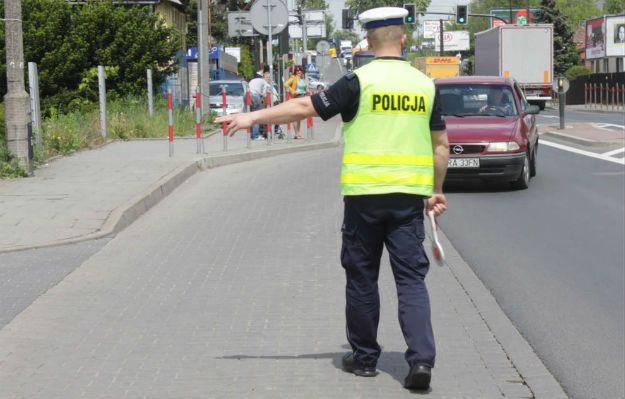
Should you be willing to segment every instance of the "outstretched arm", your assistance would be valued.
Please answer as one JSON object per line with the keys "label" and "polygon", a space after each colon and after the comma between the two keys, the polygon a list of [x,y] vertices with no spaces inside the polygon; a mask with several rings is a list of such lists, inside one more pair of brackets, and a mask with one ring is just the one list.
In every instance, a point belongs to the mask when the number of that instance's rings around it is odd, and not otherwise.
{"label": "outstretched arm", "polygon": [[318,116],[314,108],[310,97],[301,97],[283,103],[274,107],[264,109],[248,113],[240,113],[216,118],[215,123],[227,123],[227,134],[229,131],[231,136],[237,131],[241,129],[245,129],[255,124],[264,124],[268,123],[281,124],[301,120],[308,117],[314,116]]}

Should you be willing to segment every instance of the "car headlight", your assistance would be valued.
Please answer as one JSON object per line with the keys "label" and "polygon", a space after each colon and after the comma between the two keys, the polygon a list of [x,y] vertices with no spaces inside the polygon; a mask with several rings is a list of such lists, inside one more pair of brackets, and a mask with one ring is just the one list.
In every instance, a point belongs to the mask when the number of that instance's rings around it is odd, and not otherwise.
{"label": "car headlight", "polygon": [[508,142],[490,142],[487,148],[487,151],[492,152],[507,152],[518,151],[520,148],[519,144],[515,142],[512,141]]}

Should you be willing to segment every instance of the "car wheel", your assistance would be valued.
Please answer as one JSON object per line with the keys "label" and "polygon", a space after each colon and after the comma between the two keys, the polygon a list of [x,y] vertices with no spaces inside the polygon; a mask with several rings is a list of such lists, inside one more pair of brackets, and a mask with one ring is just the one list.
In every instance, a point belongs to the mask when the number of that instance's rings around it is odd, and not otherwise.
{"label": "car wheel", "polygon": [[536,176],[537,170],[537,160],[538,144],[536,144],[534,148],[533,155],[530,162],[530,177],[532,177]]}
{"label": "car wheel", "polygon": [[512,187],[520,190],[528,188],[530,177],[530,161],[528,153],[526,153],[524,158],[524,162],[523,167],[521,173],[519,177],[516,181],[512,182]]}

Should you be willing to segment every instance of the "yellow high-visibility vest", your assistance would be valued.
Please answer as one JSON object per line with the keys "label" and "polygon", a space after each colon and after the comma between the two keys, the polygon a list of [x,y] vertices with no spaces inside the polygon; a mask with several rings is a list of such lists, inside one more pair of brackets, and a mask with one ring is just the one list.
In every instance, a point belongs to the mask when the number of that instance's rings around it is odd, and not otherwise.
{"label": "yellow high-visibility vest", "polygon": [[435,95],[435,89],[433,81],[404,60],[376,59],[355,71],[360,83],[360,100],[358,113],[353,120],[344,125],[344,151],[341,178],[341,190],[343,195],[358,195],[403,193],[432,196],[434,176],[433,154],[429,124]]}

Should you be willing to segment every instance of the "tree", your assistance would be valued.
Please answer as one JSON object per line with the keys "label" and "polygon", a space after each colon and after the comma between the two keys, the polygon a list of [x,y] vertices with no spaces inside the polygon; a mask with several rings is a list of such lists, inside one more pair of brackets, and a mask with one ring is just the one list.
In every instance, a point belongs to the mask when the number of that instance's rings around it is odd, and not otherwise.
{"label": "tree", "polygon": [[[403,7],[403,4],[407,1],[387,0],[347,0],[346,5],[355,11],[356,14],[361,13],[369,9],[379,7],[388,6]],[[430,3],[430,0],[415,0],[413,1],[409,1],[410,3],[414,2],[417,6],[417,10],[426,10]]]}
{"label": "tree", "polygon": [[606,14],[620,14],[624,12],[625,10],[625,1],[623,0],[605,0],[603,9]]}
{"label": "tree", "polygon": [[600,16],[602,12],[597,5],[596,0],[556,0],[555,4],[561,13],[567,17],[569,28],[574,31],[582,22],[595,16]]}
{"label": "tree", "polygon": [[[93,68],[102,65],[116,68],[117,74],[107,79],[107,92],[113,96],[123,96],[145,92],[146,83],[146,69],[151,68],[157,85],[176,67],[170,62],[179,44],[172,29],[166,27],[159,16],[150,12],[146,6],[121,7],[109,1],[94,2],[73,6],[62,0],[22,0],[25,61],[37,62],[39,73],[39,84],[44,112],[52,107],[65,111],[84,102],[86,90],[79,90],[79,86],[87,81]],[[5,72],[4,38],[4,29],[0,33],[0,74]],[[0,94],[6,93],[6,80],[0,79]],[[0,2],[0,12],[4,6]]]}
{"label": "tree", "polygon": [[551,23],[554,27],[554,75],[558,75],[562,74],[574,65],[579,64],[576,46],[572,40],[573,34],[567,23],[567,18],[556,7],[555,0],[541,0],[541,15],[544,23]]}
{"label": "tree", "polygon": [[336,30],[334,33],[333,37],[338,41],[344,40],[348,40],[352,42],[354,45],[361,41],[360,36],[356,33],[350,30]]}

